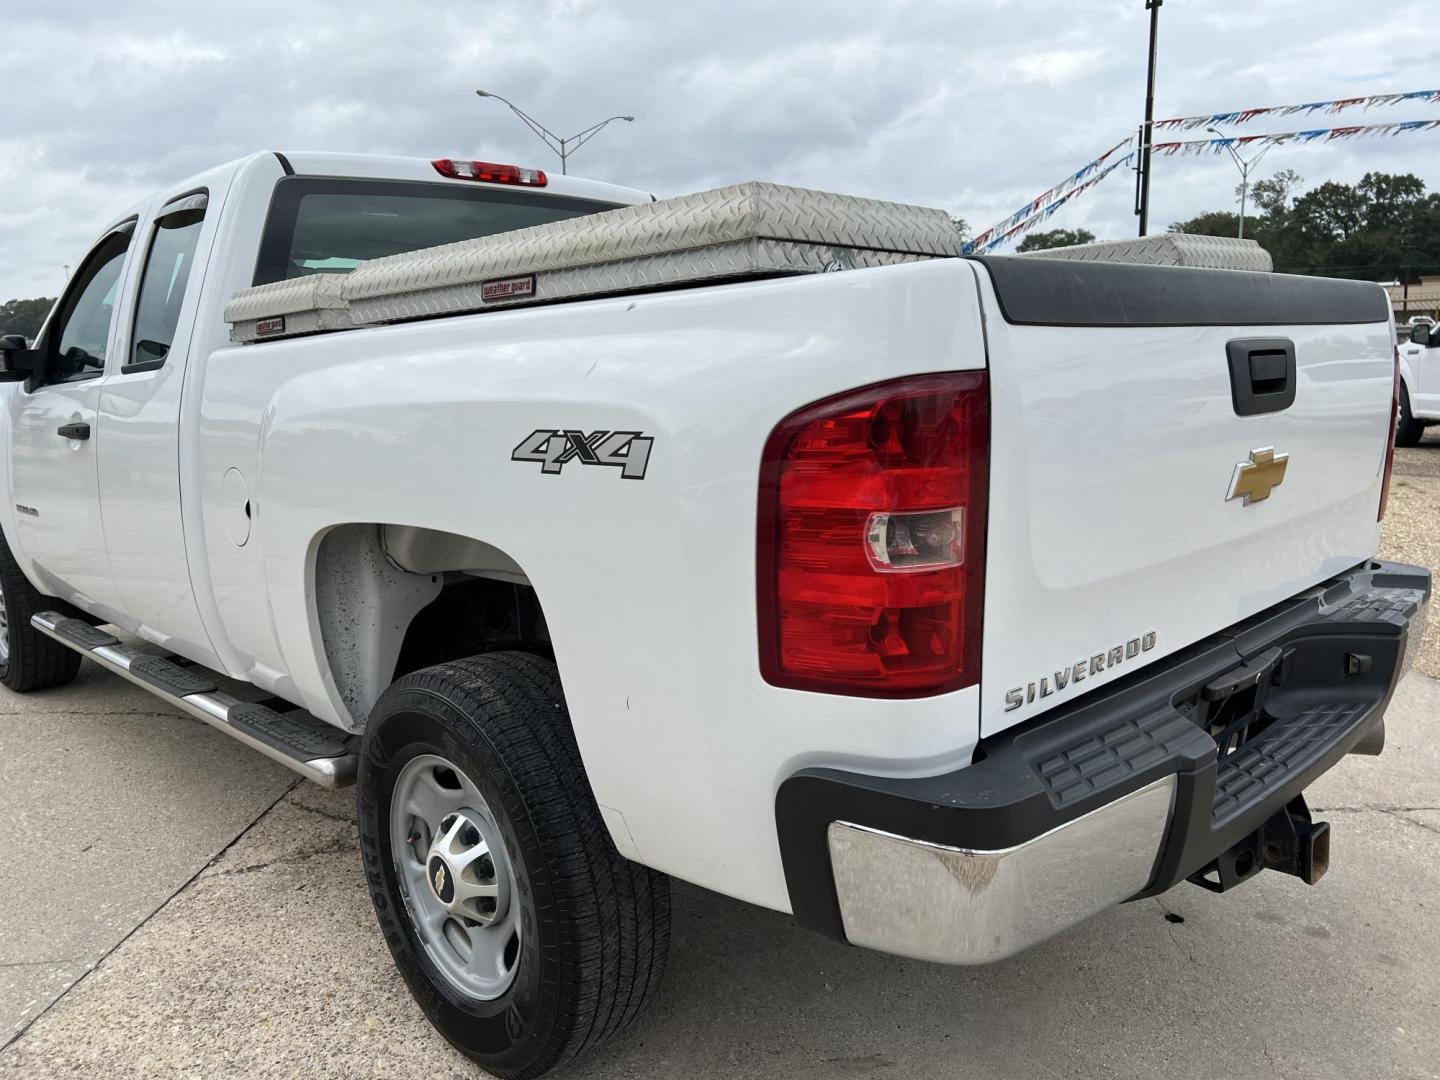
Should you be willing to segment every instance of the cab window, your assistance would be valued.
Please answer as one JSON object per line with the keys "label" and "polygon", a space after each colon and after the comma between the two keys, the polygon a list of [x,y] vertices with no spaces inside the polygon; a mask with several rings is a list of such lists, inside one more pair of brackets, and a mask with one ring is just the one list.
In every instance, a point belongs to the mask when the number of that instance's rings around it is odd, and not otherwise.
{"label": "cab window", "polygon": [[567,219],[616,208],[614,203],[537,192],[508,190],[482,185],[294,176],[277,183],[264,231],[253,284],[257,285],[320,273],[345,273],[367,260]]}
{"label": "cab window", "polygon": [[129,245],[129,230],[115,232],[105,238],[81,267],[56,325],[56,345],[47,373],[47,382],[60,382],[95,377],[103,372],[110,329],[125,255]]}
{"label": "cab window", "polygon": [[199,193],[164,209],[156,222],[141,281],[129,353],[121,369],[125,372],[157,368],[163,365],[172,348],[197,249],[205,211],[205,196]]}

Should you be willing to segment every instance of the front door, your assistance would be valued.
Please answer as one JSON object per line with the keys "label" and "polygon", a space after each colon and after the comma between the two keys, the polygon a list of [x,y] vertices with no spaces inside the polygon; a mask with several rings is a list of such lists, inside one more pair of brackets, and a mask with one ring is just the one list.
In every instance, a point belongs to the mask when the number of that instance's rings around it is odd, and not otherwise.
{"label": "front door", "polygon": [[69,600],[106,619],[124,623],[124,609],[110,573],[101,522],[96,458],[98,407],[104,380],[105,357],[114,344],[117,304],[132,228],[122,228],[107,234],[81,264],[36,348],[45,358],[44,379],[9,396],[11,436],[11,482],[16,530],[12,549],[36,586],[45,593]]}

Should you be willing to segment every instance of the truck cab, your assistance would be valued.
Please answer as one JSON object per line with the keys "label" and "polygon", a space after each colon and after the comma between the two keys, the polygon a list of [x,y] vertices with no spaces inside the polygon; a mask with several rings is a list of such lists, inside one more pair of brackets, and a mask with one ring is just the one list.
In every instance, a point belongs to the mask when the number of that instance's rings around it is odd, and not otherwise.
{"label": "truck cab", "polygon": [[[653,200],[647,193],[580,178],[546,177],[544,187],[447,176],[430,161],[362,155],[266,152],[192,176],[116,218],[85,255],[23,362],[33,366],[22,391],[7,398],[5,418],[13,451],[0,518],[20,566],[45,592],[197,663],[249,677],[257,673],[256,642],[228,633],[224,607],[246,608],[245,594],[261,574],[255,549],[206,548],[207,537],[240,529],[253,508],[233,475],[249,474],[259,446],[241,452],[219,477],[204,477],[201,456],[180,450],[181,433],[208,426],[202,385],[207,357],[229,344],[223,304],[239,288],[316,274],[343,273],[361,261]],[[208,508],[205,524],[181,515],[181,489],[188,478]],[[216,433],[224,439],[225,417],[212,417]],[[231,555],[213,564],[206,550]],[[260,613],[243,609],[241,622]]]}

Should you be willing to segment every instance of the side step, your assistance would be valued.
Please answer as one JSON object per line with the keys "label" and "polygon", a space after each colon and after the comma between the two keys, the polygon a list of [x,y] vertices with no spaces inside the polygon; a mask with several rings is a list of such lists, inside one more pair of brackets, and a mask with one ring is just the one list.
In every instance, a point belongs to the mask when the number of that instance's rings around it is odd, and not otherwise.
{"label": "side step", "polygon": [[36,629],[184,711],[326,788],[341,788],[354,782],[359,755],[341,732],[302,713],[280,713],[262,704],[241,701],[219,690],[208,669],[183,666],[167,658],[129,648],[108,632],[53,611],[36,614],[31,621]]}

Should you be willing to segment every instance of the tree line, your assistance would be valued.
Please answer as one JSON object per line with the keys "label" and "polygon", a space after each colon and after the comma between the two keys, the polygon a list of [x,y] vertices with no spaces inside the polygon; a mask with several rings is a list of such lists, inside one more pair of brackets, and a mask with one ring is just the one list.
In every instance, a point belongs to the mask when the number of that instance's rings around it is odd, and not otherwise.
{"label": "tree line", "polygon": [[42,298],[29,299],[12,299],[0,305],[0,335],[18,334],[32,340],[37,335],[50,309],[54,303],[54,298]]}
{"label": "tree line", "polygon": [[[1248,192],[1244,233],[1271,253],[1275,271],[1381,281],[1440,274],[1440,192],[1427,192],[1424,180],[1412,174],[1368,173],[1354,185],[1329,181],[1302,193],[1303,178],[1289,168],[1252,184]],[[1212,210],[1170,225],[1169,232],[1216,236],[1237,236],[1240,220],[1237,210]],[[1088,230],[1056,230],[1029,234],[1016,250],[1021,252],[1089,242],[1095,238]],[[1238,205],[1240,187],[1234,191]]]}

